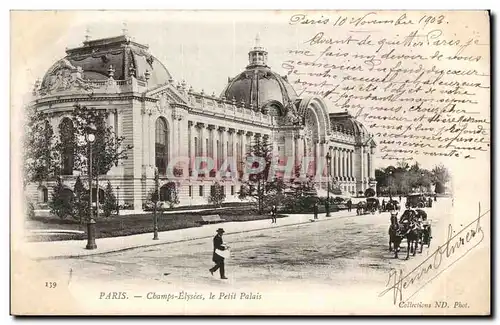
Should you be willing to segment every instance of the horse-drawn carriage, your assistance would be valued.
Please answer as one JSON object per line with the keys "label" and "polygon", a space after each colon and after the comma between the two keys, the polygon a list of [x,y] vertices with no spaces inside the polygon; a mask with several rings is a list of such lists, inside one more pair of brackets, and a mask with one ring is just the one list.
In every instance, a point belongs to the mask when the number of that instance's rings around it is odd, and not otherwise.
{"label": "horse-drawn carriage", "polygon": [[420,209],[412,210],[414,209],[407,209],[402,215],[398,222],[397,217],[397,212],[391,213],[391,224],[389,228],[389,251],[395,250],[395,258],[398,258],[398,254],[401,242],[406,238],[407,240],[407,255],[406,257],[408,260],[410,252],[415,256],[418,245],[420,245],[420,253],[422,253],[423,247],[425,245],[430,246],[432,235],[431,225],[427,218],[427,213]]}
{"label": "horse-drawn carriage", "polygon": [[389,200],[389,201],[382,205],[380,210],[382,211],[380,212],[393,211],[399,211],[400,209],[400,205],[398,201],[396,200]]}
{"label": "horse-drawn carriage", "polygon": [[367,198],[366,201],[362,201],[357,204],[357,210],[356,208],[357,215],[368,214],[368,213],[375,214],[375,212],[379,210],[380,204],[379,200],[376,198]]}
{"label": "horse-drawn carriage", "polygon": [[432,207],[432,200],[429,196],[429,198],[426,198],[424,194],[420,193],[416,193],[414,194],[409,194],[406,199],[406,208],[419,208]]}

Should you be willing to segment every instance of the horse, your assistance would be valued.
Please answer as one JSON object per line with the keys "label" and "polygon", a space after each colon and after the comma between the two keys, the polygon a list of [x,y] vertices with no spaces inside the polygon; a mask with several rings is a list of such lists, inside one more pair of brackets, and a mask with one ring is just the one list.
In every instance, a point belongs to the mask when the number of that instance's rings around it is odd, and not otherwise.
{"label": "horse", "polygon": [[359,202],[357,205],[356,211],[357,215],[361,215],[364,214],[364,213],[366,209],[366,202]]}
{"label": "horse", "polygon": [[[411,220],[405,220],[399,223],[398,228],[399,226],[396,236],[400,237],[399,241],[402,241],[405,237],[407,240],[407,254],[406,258],[408,261],[410,253],[415,257],[419,242],[421,244],[421,231],[417,226],[415,221]],[[395,258],[398,258],[397,251],[396,249]],[[423,245],[422,245],[420,251],[421,254]]]}
{"label": "horse", "polygon": [[391,252],[394,246],[395,254],[395,258],[397,258],[397,254],[400,249],[400,245],[403,238],[399,233],[400,229],[399,224],[397,221],[397,214],[391,214],[391,224],[389,227],[388,233],[389,237],[389,251]]}

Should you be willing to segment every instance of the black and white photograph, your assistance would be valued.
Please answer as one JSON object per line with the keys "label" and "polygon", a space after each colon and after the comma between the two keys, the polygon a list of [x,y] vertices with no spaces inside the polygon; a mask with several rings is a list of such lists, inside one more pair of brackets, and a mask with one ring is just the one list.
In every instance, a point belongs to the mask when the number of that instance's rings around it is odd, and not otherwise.
{"label": "black and white photograph", "polygon": [[19,315],[490,315],[490,242],[490,22],[489,11],[11,11],[11,72],[11,129],[11,314]]}

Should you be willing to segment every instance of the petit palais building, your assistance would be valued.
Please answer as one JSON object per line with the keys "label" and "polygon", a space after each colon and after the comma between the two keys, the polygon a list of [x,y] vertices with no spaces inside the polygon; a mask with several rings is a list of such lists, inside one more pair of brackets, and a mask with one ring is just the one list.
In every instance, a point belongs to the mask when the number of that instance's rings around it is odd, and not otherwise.
{"label": "petit palais building", "polygon": [[[185,81],[176,82],[168,70],[147,48],[126,35],[85,41],[81,47],[66,50],[66,56],[55,63],[35,85],[29,109],[41,110],[49,114],[54,132],[59,137],[61,123],[71,124],[71,112],[76,104],[106,110],[110,113],[106,122],[119,137],[125,137],[123,145],[134,146],[127,154],[128,158],[122,160],[105,175],[100,175],[99,189],[100,194],[109,180],[121,205],[127,205],[130,209],[141,210],[154,186],[155,168],[159,175],[160,197],[165,198],[166,183],[175,182],[181,205],[193,205],[206,204],[212,185],[217,181],[223,186],[227,201],[237,201],[241,183],[240,177],[225,177],[216,171],[226,161],[234,161],[240,173],[251,145],[258,138],[267,138],[272,145],[273,155],[300,162],[305,157],[312,157],[313,163],[322,162],[325,167],[327,152],[331,155],[330,174],[345,195],[353,195],[370,187],[375,189],[374,155],[376,144],[363,125],[347,112],[330,112],[326,102],[320,97],[299,97],[287,79],[272,70],[267,64],[268,52],[259,43],[258,38],[248,54],[248,64],[235,78],[228,78],[228,83],[218,97],[195,91]],[[212,173],[172,180],[166,166],[179,157],[196,157],[213,158],[215,167]],[[28,197],[38,206],[47,203],[56,180],[48,180],[27,186]],[[67,156],[62,158],[62,180],[68,191],[72,191],[79,171],[74,170],[73,159]],[[325,176],[316,178],[318,190],[326,194],[327,180]],[[87,177],[82,174],[82,180],[87,187]]]}

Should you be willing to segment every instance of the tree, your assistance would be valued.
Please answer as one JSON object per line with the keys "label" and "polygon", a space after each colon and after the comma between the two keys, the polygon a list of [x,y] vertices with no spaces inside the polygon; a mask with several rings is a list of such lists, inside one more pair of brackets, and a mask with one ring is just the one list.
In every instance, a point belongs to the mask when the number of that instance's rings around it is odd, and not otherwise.
{"label": "tree", "polygon": [[27,111],[28,117],[26,131],[24,138],[24,184],[31,182],[39,182],[50,178],[59,174],[59,160],[60,158],[59,153],[56,149],[56,138],[52,127],[48,118],[47,114],[38,111],[34,109]]}
{"label": "tree", "polygon": [[127,154],[128,150],[132,149],[132,145],[123,146],[124,137],[118,137],[114,132],[112,126],[106,126],[106,121],[109,115],[109,112],[76,104],[72,113],[72,118],[74,125],[75,139],[78,139],[75,150],[75,165],[81,170],[87,170],[88,148],[88,144],[86,138],[89,133],[95,134],[95,141],[92,146],[92,168],[93,166],[92,175],[105,175],[115,165],[122,159],[127,159]]}
{"label": "tree", "polygon": [[74,211],[73,215],[79,220],[80,224],[90,216],[89,205],[89,192],[84,186],[81,180],[80,176],[78,176],[75,183],[74,188],[74,198],[73,205]]}
{"label": "tree", "polygon": [[103,211],[106,218],[108,218],[111,216],[112,212],[116,210],[116,198],[114,192],[113,194],[113,189],[110,182],[108,180],[104,193]]}
{"label": "tree", "polygon": [[54,188],[52,197],[49,203],[50,211],[52,214],[57,216],[62,219],[66,218],[68,216],[73,216],[73,195],[70,190],[65,188],[60,177],[58,177],[56,181],[56,185]]}
{"label": "tree", "polygon": [[[92,177],[96,179],[96,185],[98,188],[99,178],[100,175],[106,175],[113,166],[117,166],[120,159],[127,159],[127,153],[133,146],[123,144],[125,137],[118,137],[114,132],[112,126],[106,126],[106,121],[109,115],[108,111],[94,108],[90,108],[76,104],[72,113],[72,117],[74,137],[74,168],[88,174],[88,145],[87,136],[91,133],[95,135],[95,140],[92,146],[92,169],[91,173]],[[60,151],[65,150],[60,143],[58,148]],[[99,194],[97,190],[97,202]]]}
{"label": "tree", "polygon": [[447,168],[442,164],[434,166],[434,167],[431,172],[432,172],[432,182],[435,186],[435,193],[441,194],[445,192],[445,185],[450,179],[450,174]]}
{"label": "tree", "polygon": [[221,207],[223,202],[225,201],[226,197],[224,190],[224,187],[217,182],[211,187],[210,195],[208,197],[208,203],[217,206],[217,207]]}
{"label": "tree", "polygon": [[440,182],[437,182],[435,185],[435,193],[437,194],[441,194],[445,193],[445,189],[444,185]]}
{"label": "tree", "polygon": [[178,189],[175,183],[174,182],[170,182],[166,184],[167,189],[167,194],[165,198],[164,199],[167,203],[171,209],[176,205],[180,203]]}
{"label": "tree", "polygon": [[[271,188],[266,186],[272,161],[272,147],[267,137],[258,137],[251,146],[250,152],[247,154],[248,160],[253,161],[251,168],[258,168],[262,171],[248,175],[248,179],[243,181],[238,194],[240,199],[251,199],[256,202],[259,214],[264,214],[264,205],[266,196]],[[262,163],[264,164],[263,168],[258,165]]]}
{"label": "tree", "polygon": [[366,189],[364,193],[365,197],[374,197],[375,195],[376,194],[374,189],[373,188],[369,188],[367,189]]}

